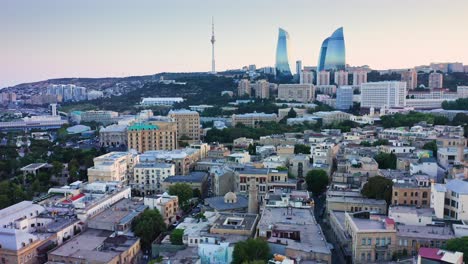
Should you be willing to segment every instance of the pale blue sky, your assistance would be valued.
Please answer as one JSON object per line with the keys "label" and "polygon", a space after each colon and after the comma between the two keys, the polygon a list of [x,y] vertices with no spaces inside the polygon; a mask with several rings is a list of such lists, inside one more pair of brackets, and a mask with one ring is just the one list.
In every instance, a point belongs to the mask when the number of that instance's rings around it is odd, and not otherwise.
{"label": "pale blue sky", "polygon": [[468,64],[468,19],[468,1],[464,0],[377,0],[287,0],[238,0],[234,1],[212,0],[203,1],[187,0],[160,1],[156,0],[126,1],[118,0],[0,0],[0,87],[24,82],[63,77],[88,77],[121,76],[151,74],[163,71],[209,71],[211,62],[210,53],[211,16],[215,16],[216,32],[216,53],[218,70],[238,68],[244,65],[255,64],[259,67],[274,65],[277,28],[282,27],[289,32],[291,40],[291,56],[293,60],[301,59],[304,65],[316,65],[321,42],[339,26],[344,26],[347,62],[352,65],[369,65],[376,69],[409,67],[437,61],[460,61]]}

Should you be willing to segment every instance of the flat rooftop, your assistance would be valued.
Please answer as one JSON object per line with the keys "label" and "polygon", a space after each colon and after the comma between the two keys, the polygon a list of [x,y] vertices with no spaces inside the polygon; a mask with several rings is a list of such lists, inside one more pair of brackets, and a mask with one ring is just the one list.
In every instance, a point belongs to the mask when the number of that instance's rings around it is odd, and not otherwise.
{"label": "flat rooftop", "polygon": [[456,237],[451,227],[447,226],[426,226],[406,225],[402,225],[398,224],[397,227],[397,236],[401,237],[405,237],[425,239],[429,240],[432,239],[442,239],[446,240],[451,239]]}
{"label": "flat rooftop", "polygon": [[275,237],[270,237],[269,241],[275,243],[281,240],[282,245],[285,241],[287,243],[286,247],[307,252],[315,252],[327,254],[331,254],[331,251],[320,227],[316,222],[313,212],[313,210],[292,208],[292,210],[287,208],[276,208],[266,207],[263,212],[261,219],[258,225],[258,229],[261,231],[269,230],[288,231],[296,231],[300,232],[300,241]]}
{"label": "flat rooftop", "polygon": [[120,224],[124,224],[129,222],[145,210],[147,206],[143,205],[143,201],[139,201],[134,199],[123,199],[118,202],[99,214],[90,219],[89,222],[90,225],[101,223],[105,224],[107,223]]}
{"label": "flat rooftop", "polygon": [[55,256],[81,259],[85,259],[91,263],[98,262],[105,263],[109,262],[114,258],[122,253],[122,252],[127,250],[139,240],[137,238],[127,237],[126,236],[108,237],[114,232],[94,229],[88,229],[57,248],[49,253],[49,258],[53,261]]}
{"label": "flat rooftop", "polygon": [[233,230],[253,230],[258,218],[257,214],[230,213],[220,213],[219,216],[213,224],[212,228],[220,229]]}
{"label": "flat rooftop", "polygon": [[431,208],[419,208],[411,206],[390,206],[389,209],[389,215],[393,214],[391,213],[402,214],[414,214],[418,216],[431,217],[433,216],[434,212],[435,211]]}
{"label": "flat rooftop", "polygon": [[371,230],[386,230],[385,224],[384,224],[383,220],[379,220],[367,219],[358,218],[351,216],[350,216],[352,220],[360,231]]}
{"label": "flat rooftop", "polygon": [[379,200],[367,198],[350,197],[336,196],[334,197],[327,197],[327,202],[344,203],[356,203],[363,204],[382,205],[386,205],[386,201],[384,200]]}

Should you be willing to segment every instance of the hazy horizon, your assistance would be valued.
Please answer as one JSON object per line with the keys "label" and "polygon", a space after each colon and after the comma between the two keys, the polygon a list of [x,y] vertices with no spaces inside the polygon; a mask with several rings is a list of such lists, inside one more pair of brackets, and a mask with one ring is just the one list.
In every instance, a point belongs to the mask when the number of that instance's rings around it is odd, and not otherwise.
{"label": "hazy horizon", "polygon": [[166,1],[147,0],[138,2],[101,0],[64,1],[56,0],[0,0],[0,34],[3,40],[0,44],[0,87],[55,78],[79,78],[117,77],[147,75],[162,72],[201,72],[210,70],[211,60],[211,16],[215,18],[216,43],[215,47],[217,70],[235,69],[251,64],[261,67],[274,65],[277,31],[280,26],[290,33],[291,68],[295,73],[295,60],[302,60],[304,66],[316,66],[321,42],[337,28],[343,25],[346,48],[346,63],[355,66],[368,65],[374,69],[396,69],[427,65],[432,62],[457,62],[468,63],[468,53],[464,46],[468,41],[465,26],[465,13],[468,9],[468,1],[460,0],[447,1],[437,0],[420,1],[388,0],[379,1],[367,0],[346,1],[340,0],[320,0],[312,1],[296,0],[281,2],[263,0],[253,1],[192,1],[188,0]]}

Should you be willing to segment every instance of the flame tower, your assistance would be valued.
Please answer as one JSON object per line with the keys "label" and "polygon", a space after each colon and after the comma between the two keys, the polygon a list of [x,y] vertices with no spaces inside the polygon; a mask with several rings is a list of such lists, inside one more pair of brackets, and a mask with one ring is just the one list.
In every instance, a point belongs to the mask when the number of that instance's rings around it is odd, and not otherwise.
{"label": "flame tower", "polygon": [[216,73],[215,66],[215,57],[214,46],[215,42],[214,25],[214,19],[212,16],[212,34],[210,42],[211,42],[212,46],[212,58],[211,73],[214,74]]}

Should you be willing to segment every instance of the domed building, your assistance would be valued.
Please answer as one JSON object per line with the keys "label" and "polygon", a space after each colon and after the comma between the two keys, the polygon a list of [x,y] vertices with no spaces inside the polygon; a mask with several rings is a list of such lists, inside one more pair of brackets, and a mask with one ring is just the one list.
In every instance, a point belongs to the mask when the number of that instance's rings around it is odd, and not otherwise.
{"label": "domed building", "polygon": [[205,200],[205,205],[211,208],[215,211],[222,212],[246,212],[248,205],[248,198],[242,195],[238,195],[233,192],[228,192],[223,196],[219,196],[207,198]]}

